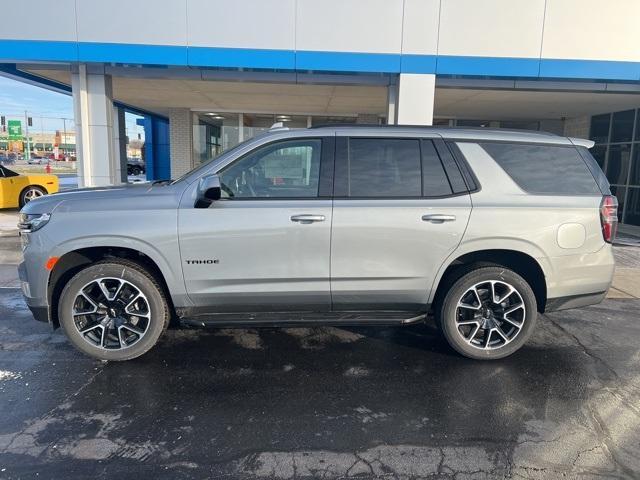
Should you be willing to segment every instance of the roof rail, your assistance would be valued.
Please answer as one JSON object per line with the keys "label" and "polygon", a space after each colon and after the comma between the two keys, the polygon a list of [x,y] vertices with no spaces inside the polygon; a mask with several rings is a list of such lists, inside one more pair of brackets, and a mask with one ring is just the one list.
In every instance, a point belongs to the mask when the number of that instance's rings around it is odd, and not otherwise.
{"label": "roof rail", "polygon": [[284,123],[282,122],[275,122],[269,129],[269,131],[285,130],[289,130],[289,128],[284,126]]}
{"label": "roof rail", "polygon": [[585,139],[572,137],[568,137],[569,139],[574,145],[586,147],[588,149],[592,148],[595,144],[596,143],[592,140]]}
{"label": "roof rail", "polygon": [[550,132],[522,129],[511,129],[488,127],[443,126],[439,125],[435,126],[419,125],[391,125],[369,124],[337,123],[331,124],[324,124],[308,127],[309,129],[332,128],[342,128],[346,127],[351,128],[370,128],[393,129],[414,128],[428,130],[459,130],[488,132],[508,132],[517,133],[536,134],[555,137],[559,135]]}

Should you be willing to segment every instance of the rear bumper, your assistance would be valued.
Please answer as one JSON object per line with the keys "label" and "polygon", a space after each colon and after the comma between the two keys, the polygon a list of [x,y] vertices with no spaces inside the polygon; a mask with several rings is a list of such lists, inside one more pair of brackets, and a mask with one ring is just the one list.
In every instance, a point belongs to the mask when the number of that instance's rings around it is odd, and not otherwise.
{"label": "rear bumper", "polygon": [[607,244],[597,252],[584,254],[570,255],[548,258],[548,268],[544,268],[547,282],[547,306],[552,305],[575,305],[562,308],[572,308],[597,303],[603,299],[612,283],[615,267],[613,252],[611,245]]}
{"label": "rear bumper", "polygon": [[549,298],[546,303],[545,312],[563,310],[582,307],[597,304],[603,301],[608,291],[593,293],[554,298]]}

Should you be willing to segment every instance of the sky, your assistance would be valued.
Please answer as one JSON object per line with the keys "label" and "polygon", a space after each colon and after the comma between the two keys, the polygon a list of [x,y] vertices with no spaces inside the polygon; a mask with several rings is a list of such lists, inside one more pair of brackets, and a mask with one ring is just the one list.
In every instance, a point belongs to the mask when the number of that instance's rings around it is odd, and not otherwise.
{"label": "sky", "polygon": [[73,109],[71,96],[55,92],[0,76],[0,114],[9,118],[24,119],[25,109],[33,117],[34,127],[39,128],[42,122],[45,130],[63,129],[62,117],[68,119],[67,125],[73,125]]}
{"label": "sky", "polygon": [[[74,129],[72,96],[52,91],[0,76],[0,115],[5,115],[9,119],[20,119],[24,122],[24,115],[25,109],[32,118],[33,127],[36,131],[51,132],[65,128],[69,131]],[[127,132],[130,138],[135,138],[138,132],[143,133],[143,129],[135,124],[136,115],[127,114],[125,120],[127,127]],[[62,122],[64,117],[67,122]]]}

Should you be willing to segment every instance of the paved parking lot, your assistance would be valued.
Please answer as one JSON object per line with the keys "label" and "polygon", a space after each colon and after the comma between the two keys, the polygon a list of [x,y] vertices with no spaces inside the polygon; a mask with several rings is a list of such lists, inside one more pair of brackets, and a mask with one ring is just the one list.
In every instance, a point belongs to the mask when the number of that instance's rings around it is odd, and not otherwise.
{"label": "paved parking lot", "polygon": [[612,297],[599,306],[541,316],[538,328],[529,344],[510,358],[491,363],[477,362],[459,357],[448,348],[432,324],[400,328],[361,328],[170,330],[157,347],[141,359],[124,363],[100,363],[76,353],[61,333],[31,319],[15,282],[15,265],[19,257],[17,237],[0,235],[0,425],[0,478],[133,478],[175,479],[231,478],[322,479],[363,478],[408,479],[437,478],[640,478],[640,302],[638,298],[640,247],[616,247],[621,270]]}

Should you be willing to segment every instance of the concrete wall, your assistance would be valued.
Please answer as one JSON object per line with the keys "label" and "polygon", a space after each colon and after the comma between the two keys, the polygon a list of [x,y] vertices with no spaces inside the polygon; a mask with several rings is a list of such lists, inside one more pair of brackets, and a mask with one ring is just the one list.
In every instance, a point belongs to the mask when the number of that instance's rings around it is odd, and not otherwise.
{"label": "concrete wall", "polygon": [[566,136],[578,138],[589,138],[591,118],[590,116],[579,116],[581,117],[567,118],[564,123],[564,135]]}
{"label": "concrete wall", "polygon": [[[269,68],[476,75],[640,80],[640,30],[637,25],[640,14],[640,2],[636,0],[242,0],[113,0],[107,2],[60,0],[53,5],[49,0],[22,0],[11,4],[13,18],[29,18],[27,22],[5,22],[0,33],[0,61],[59,60],[232,67]],[[42,28],[42,24],[53,24],[57,28]]]}

